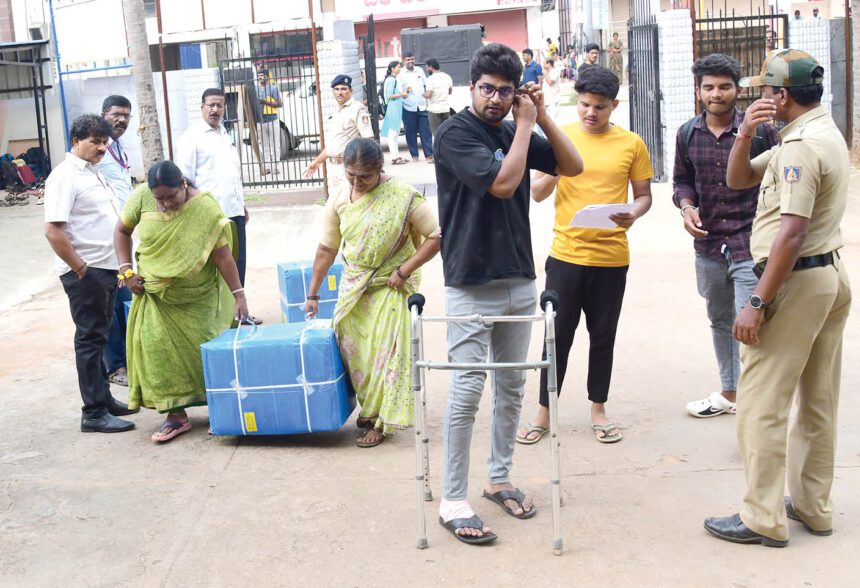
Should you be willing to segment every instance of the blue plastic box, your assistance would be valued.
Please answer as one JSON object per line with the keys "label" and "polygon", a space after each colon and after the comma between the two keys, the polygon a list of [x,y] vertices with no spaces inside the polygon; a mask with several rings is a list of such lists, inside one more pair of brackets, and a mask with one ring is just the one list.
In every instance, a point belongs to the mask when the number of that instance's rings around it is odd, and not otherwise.
{"label": "blue plastic box", "polygon": [[[297,262],[281,263],[277,265],[281,306],[284,321],[290,323],[299,323],[305,320],[305,305],[313,271],[313,260]],[[334,309],[338,296],[338,289],[340,282],[343,265],[342,259],[338,257],[332,265],[322,283],[318,293],[320,298],[317,318],[328,319],[333,317]]]}
{"label": "blue plastic box", "polygon": [[338,430],[356,407],[355,395],[343,364],[330,321],[315,320],[299,324],[289,323],[227,330],[201,347],[211,429],[214,435],[262,435],[291,434]]}

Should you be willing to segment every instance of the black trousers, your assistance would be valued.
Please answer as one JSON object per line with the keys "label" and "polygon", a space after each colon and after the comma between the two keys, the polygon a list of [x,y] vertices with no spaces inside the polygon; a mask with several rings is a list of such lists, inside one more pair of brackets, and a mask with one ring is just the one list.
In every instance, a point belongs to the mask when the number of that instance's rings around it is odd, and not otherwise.
{"label": "black trousers", "polygon": [[236,224],[237,232],[237,249],[238,253],[237,262],[237,268],[242,286],[244,286],[246,265],[246,237],[245,216],[236,216],[229,219]]}
{"label": "black trousers", "polygon": [[[625,289],[628,266],[616,267],[595,267],[572,264],[549,257],[546,263],[546,289],[553,289],[559,294],[560,306],[556,311],[555,326],[558,390],[560,395],[566,371],[570,352],[581,315],[585,314],[590,341],[587,384],[588,399],[596,403],[605,403],[608,398],[613,363],[615,338]],[[539,401],[542,406],[549,406],[546,370],[542,370]]]}
{"label": "black trousers", "polygon": [[82,414],[84,418],[98,418],[104,415],[112,401],[107,372],[103,357],[113,316],[117,285],[116,270],[108,270],[90,267],[83,280],[79,280],[73,270],[59,277],[69,300],[71,315],[76,327],[74,340],[77,370],[80,393],[83,401]]}

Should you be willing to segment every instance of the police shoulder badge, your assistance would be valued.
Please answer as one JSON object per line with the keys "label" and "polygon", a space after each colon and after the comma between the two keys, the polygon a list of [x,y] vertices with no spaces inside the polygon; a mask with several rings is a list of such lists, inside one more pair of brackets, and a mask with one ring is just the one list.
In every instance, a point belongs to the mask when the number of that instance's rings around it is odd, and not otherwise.
{"label": "police shoulder badge", "polygon": [[785,166],[784,169],[784,178],[785,182],[790,183],[794,183],[799,181],[801,177],[802,168],[799,166]]}
{"label": "police shoulder badge", "polygon": [[504,159],[505,155],[502,149],[500,148],[495,151],[494,156],[495,160],[497,161],[501,161]]}

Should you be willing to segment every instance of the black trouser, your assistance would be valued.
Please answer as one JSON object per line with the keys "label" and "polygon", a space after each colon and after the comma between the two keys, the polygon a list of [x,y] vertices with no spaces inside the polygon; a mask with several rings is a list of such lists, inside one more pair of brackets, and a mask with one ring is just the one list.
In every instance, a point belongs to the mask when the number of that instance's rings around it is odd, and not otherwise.
{"label": "black trouser", "polygon": [[237,250],[238,254],[237,261],[237,268],[242,286],[244,287],[246,263],[246,241],[245,216],[236,216],[229,219],[236,224],[237,232]]}
{"label": "black trouser", "polygon": [[[546,290],[554,290],[559,294],[560,304],[556,310],[555,327],[558,390],[560,395],[567,367],[569,355],[581,314],[585,314],[590,341],[587,386],[589,400],[596,403],[607,402],[613,363],[615,338],[625,289],[628,266],[616,267],[598,267],[584,266],[565,262],[549,257],[546,263]],[[546,371],[542,370],[540,386],[540,405],[549,406]]]}
{"label": "black trouser", "polygon": [[84,418],[98,418],[104,415],[112,401],[107,372],[103,356],[113,315],[117,285],[117,270],[108,270],[90,267],[83,279],[79,280],[72,270],[59,277],[68,296],[72,319],[76,326],[75,342],[76,365],[81,396],[83,401],[82,414]]}

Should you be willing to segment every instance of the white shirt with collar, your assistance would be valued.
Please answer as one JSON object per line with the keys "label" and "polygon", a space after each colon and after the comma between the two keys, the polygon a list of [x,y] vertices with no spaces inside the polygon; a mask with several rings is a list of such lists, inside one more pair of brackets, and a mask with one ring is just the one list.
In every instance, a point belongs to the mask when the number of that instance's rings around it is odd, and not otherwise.
{"label": "white shirt with collar", "polygon": [[98,166],[98,172],[108,183],[115,193],[119,202],[119,210],[121,211],[125,204],[132,190],[132,185],[128,155],[122,147],[120,143],[111,138],[108,142],[107,151]]}
{"label": "white shirt with collar", "polygon": [[200,120],[190,126],[181,137],[174,161],[182,171],[184,176],[200,191],[210,192],[220,205],[226,217],[244,216],[244,199],[241,175],[241,167],[239,155],[230,136],[222,124],[215,130],[205,120]]}
{"label": "white shirt with collar", "polygon": [[426,111],[427,107],[426,101],[423,95],[426,90],[426,84],[427,80],[424,72],[420,67],[416,66],[410,71],[405,65],[401,70],[397,78],[404,90],[408,87],[411,88],[406,98],[402,99],[402,105],[403,109],[411,112],[420,111]]}
{"label": "white shirt with collar", "polygon": [[[101,269],[116,270],[118,266],[113,240],[114,232],[119,216],[118,201],[115,194],[105,179],[101,177],[93,165],[71,153],[67,153],[66,159],[51,172],[45,184],[44,213],[46,223],[63,222],[65,231],[75,251],[88,266]],[[55,268],[62,275],[72,270],[59,256],[55,256]]]}

